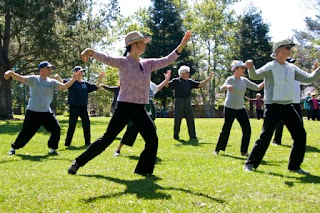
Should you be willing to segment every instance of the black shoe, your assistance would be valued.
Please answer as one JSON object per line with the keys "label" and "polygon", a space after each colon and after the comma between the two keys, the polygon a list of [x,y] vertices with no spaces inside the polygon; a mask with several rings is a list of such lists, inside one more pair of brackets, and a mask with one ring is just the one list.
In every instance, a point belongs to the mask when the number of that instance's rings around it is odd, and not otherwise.
{"label": "black shoe", "polygon": [[241,152],[241,155],[244,156],[248,157],[250,155],[246,152]]}
{"label": "black shoe", "polygon": [[179,136],[174,136],[175,141],[176,140],[179,140]]}
{"label": "black shoe", "polygon": [[199,139],[195,136],[196,137],[190,137],[190,140],[197,140]]}
{"label": "black shoe", "polygon": [[77,171],[80,167],[75,160],[74,160],[72,164],[69,168],[68,170],[68,174],[74,175],[78,172]]}

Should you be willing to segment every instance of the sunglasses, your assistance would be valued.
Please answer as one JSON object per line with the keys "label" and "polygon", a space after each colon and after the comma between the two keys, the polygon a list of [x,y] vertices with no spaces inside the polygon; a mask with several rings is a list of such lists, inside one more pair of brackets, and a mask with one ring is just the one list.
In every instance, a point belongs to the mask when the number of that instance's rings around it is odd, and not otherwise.
{"label": "sunglasses", "polygon": [[284,45],[283,48],[285,48],[287,50],[291,50],[292,48],[292,46],[286,45]]}

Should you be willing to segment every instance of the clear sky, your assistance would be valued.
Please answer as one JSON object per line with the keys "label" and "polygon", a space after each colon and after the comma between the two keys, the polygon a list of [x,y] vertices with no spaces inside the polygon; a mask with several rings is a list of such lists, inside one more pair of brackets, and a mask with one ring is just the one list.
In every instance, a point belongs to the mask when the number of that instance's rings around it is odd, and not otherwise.
{"label": "clear sky", "polygon": [[[317,11],[310,4],[310,0],[243,0],[235,4],[235,10],[239,13],[243,12],[248,6],[253,5],[262,11],[262,17],[266,23],[270,24],[270,31],[269,35],[273,42],[291,37],[293,34],[293,30],[305,30],[305,24],[304,19],[308,16],[314,18]],[[150,0],[119,0],[122,15],[130,15],[141,7],[149,6],[151,4]]]}

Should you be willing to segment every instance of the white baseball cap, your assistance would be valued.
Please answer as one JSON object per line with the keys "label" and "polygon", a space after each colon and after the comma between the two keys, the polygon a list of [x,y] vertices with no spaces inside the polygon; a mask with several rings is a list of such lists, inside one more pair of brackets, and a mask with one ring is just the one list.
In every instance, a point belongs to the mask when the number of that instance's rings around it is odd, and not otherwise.
{"label": "white baseball cap", "polygon": [[292,42],[294,41],[287,39],[277,42],[275,42],[273,46],[273,51],[270,56],[273,58],[277,57],[276,56],[276,50],[280,47],[286,45],[288,45],[292,47],[295,46],[295,43]]}

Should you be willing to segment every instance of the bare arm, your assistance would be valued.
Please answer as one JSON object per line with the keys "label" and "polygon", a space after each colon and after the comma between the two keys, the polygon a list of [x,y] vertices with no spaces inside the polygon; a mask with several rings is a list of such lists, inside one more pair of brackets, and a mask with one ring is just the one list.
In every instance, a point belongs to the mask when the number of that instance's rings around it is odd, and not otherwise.
{"label": "bare arm", "polygon": [[214,77],[214,72],[212,72],[210,73],[208,78],[200,82],[199,86],[197,87],[199,88],[203,88],[211,79],[212,81],[213,75]]}
{"label": "bare arm", "polygon": [[63,83],[63,79],[57,74],[56,73],[53,77],[53,79],[54,79],[62,83]]}
{"label": "bare arm", "polygon": [[157,84],[158,89],[158,93],[164,86],[168,87],[168,83],[170,80],[171,74],[171,70],[167,70],[167,73],[164,74],[165,78],[164,82],[163,80],[158,86]]}
{"label": "bare arm", "polygon": [[176,49],[178,53],[178,54],[182,54],[181,53],[186,46],[192,34],[192,33],[191,31],[187,31],[182,39],[180,44],[178,45]]}
{"label": "bare arm", "polygon": [[18,81],[22,83],[25,83],[27,78],[27,77],[20,75],[14,72],[14,71],[9,70],[4,73],[4,78],[7,80],[11,79],[10,78],[10,76],[13,80]]}
{"label": "bare arm", "polygon": [[79,72],[75,72],[73,75],[73,78],[71,80],[64,84],[64,83],[59,82],[59,84],[58,89],[61,90],[68,89],[71,85],[72,87],[72,85],[76,80],[80,80],[81,76],[80,72],[82,71],[77,71]]}
{"label": "bare arm", "polygon": [[263,87],[264,89],[264,81],[258,85],[258,91],[260,91]]}
{"label": "bare arm", "polygon": [[96,81],[96,86],[99,88],[103,78],[107,75],[106,74],[105,72],[101,72],[99,76],[99,78],[97,82]]}

